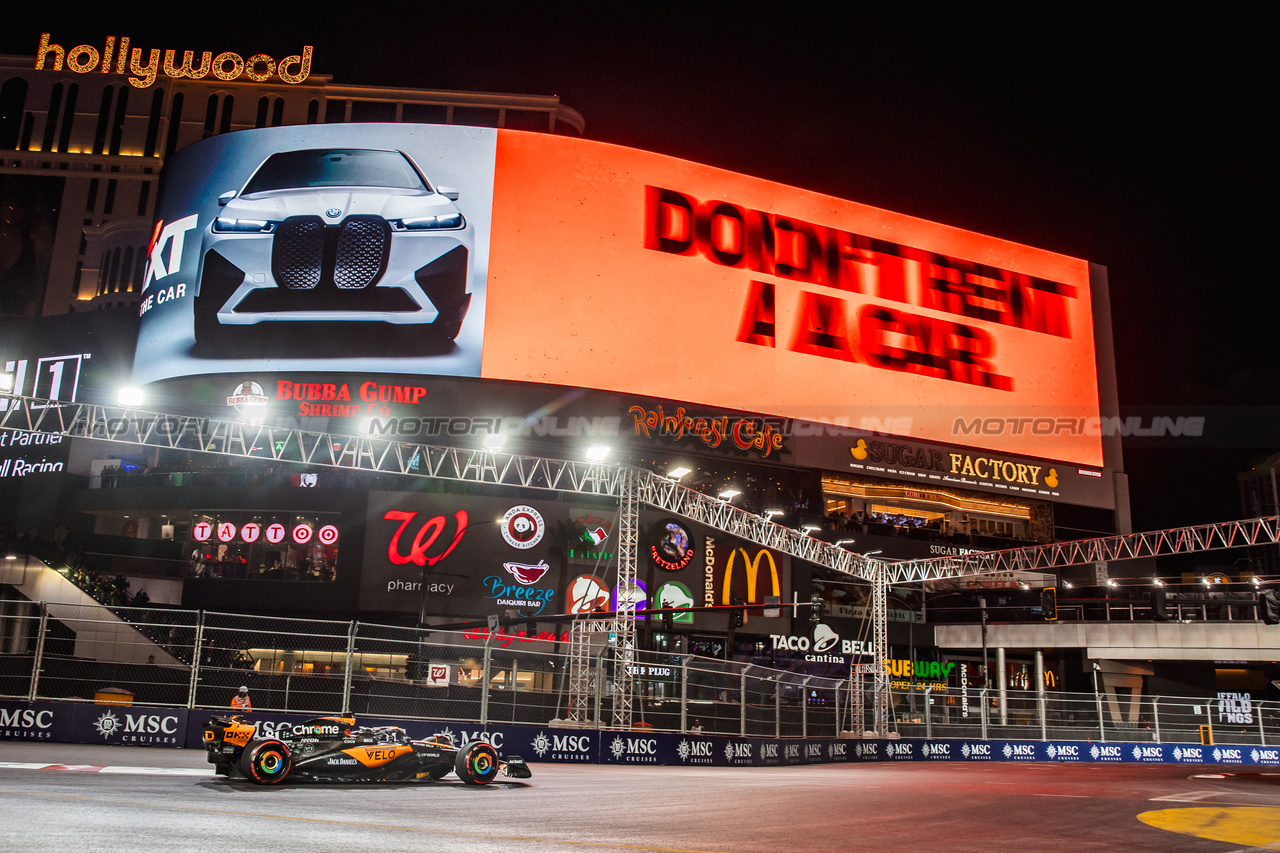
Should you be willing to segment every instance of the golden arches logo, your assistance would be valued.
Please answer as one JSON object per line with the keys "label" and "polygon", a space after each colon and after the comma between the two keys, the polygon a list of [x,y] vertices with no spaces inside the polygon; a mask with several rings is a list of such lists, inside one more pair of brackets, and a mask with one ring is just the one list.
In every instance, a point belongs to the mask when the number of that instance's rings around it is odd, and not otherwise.
{"label": "golden arches logo", "polygon": [[762,559],[767,559],[771,575],[772,591],[768,595],[781,596],[781,584],[776,561],[768,549],[760,549],[753,559],[748,554],[745,548],[739,547],[731,552],[726,565],[722,593],[722,604],[732,604],[732,577],[736,558],[740,555],[745,568],[747,581],[747,594],[746,603],[758,603],[764,599],[756,597],[759,570]]}

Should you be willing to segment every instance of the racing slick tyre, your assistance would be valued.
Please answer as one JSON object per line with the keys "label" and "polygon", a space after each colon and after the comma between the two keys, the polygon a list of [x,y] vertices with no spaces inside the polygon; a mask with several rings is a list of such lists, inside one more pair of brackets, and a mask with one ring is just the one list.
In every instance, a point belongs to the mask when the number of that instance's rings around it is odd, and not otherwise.
{"label": "racing slick tyre", "polygon": [[499,771],[499,758],[493,747],[483,742],[477,741],[465,745],[459,749],[455,759],[455,769],[458,776],[464,783],[471,785],[483,785],[493,780]]}
{"label": "racing slick tyre", "polygon": [[266,785],[279,783],[287,776],[291,768],[291,757],[287,746],[279,740],[269,739],[251,741],[244,750],[239,760],[239,768],[246,778],[257,784]]}

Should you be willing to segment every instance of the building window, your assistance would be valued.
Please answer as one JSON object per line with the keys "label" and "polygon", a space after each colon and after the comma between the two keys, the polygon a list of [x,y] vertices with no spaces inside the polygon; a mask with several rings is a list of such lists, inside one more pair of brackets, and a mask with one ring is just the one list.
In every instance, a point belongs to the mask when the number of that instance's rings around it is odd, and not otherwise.
{"label": "building window", "polygon": [[453,107],[452,124],[487,127],[497,127],[499,123],[499,111],[494,108],[470,107]]}
{"label": "building window", "polygon": [[149,181],[144,181],[141,185],[139,193],[139,200],[136,215],[143,218],[147,213],[151,184]]}
{"label": "building window", "polygon": [[145,139],[143,155],[147,157],[155,156],[163,110],[164,90],[158,86],[153,94],[148,122],[148,127]]}
{"label": "building window", "polygon": [[124,250],[121,267],[122,269],[122,290],[130,293],[134,292],[134,284],[130,275],[130,271],[133,264],[133,256],[134,250],[132,246],[127,246]]}
{"label": "building window", "polygon": [[0,149],[11,150],[17,148],[21,135],[28,84],[26,80],[14,77],[4,82],[0,87]]}
{"label": "building window", "polygon": [[107,85],[103,90],[93,148],[93,154],[102,154],[106,145],[108,131],[110,126],[110,111],[113,94],[113,87]]}
{"label": "building window", "polygon": [[52,151],[62,97],[63,83],[57,83],[52,87],[41,150],[47,152]]}
{"label": "building window", "polygon": [[107,185],[107,189],[104,200],[103,215],[108,216],[113,213],[115,197],[118,183],[116,179],[110,179]]}
{"label": "building window", "polygon": [[308,106],[307,120],[307,124],[314,124],[318,122],[319,108],[319,103],[317,99],[311,99]]}
{"label": "building window", "polygon": [[112,126],[109,154],[118,156],[121,147],[123,131],[126,115],[129,89],[122,86],[117,100],[114,119]]}
{"label": "building window", "polygon": [[63,109],[61,131],[57,150],[66,152],[70,146],[71,136],[74,124],[75,110],[78,97],[78,84],[71,84],[68,88],[67,97]]}
{"label": "building window", "polygon": [[402,120],[408,123],[443,124],[447,123],[448,115],[447,106],[435,104],[415,104],[407,103],[403,105]]}
{"label": "building window", "polygon": [[548,112],[535,110],[526,110],[504,109],[503,127],[514,129],[547,132],[551,127],[551,120]]}
{"label": "building window", "polygon": [[350,121],[363,123],[382,122],[394,122],[396,118],[396,104],[386,102],[353,100],[351,104]]}
{"label": "building window", "polygon": [[222,118],[219,133],[228,133],[232,128],[232,118],[234,102],[234,98],[231,94],[224,97],[222,112]]}
{"label": "building window", "polygon": [[183,94],[179,92],[174,95],[169,113],[169,121],[164,152],[165,159],[171,156],[176,149],[180,130],[183,104]]}

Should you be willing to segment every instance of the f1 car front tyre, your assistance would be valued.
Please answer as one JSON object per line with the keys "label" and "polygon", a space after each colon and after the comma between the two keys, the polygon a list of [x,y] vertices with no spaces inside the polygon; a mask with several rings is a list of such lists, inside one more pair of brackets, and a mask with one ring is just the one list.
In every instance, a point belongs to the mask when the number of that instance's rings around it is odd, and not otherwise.
{"label": "f1 car front tyre", "polygon": [[267,785],[280,783],[288,774],[291,768],[291,759],[288,747],[283,742],[274,739],[250,741],[240,757],[239,768],[246,778],[257,784]]}
{"label": "f1 car front tyre", "polygon": [[483,742],[477,741],[465,745],[459,749],[455,759],[455,769],[458,776],[464,783],[471,785],[485,785],[497,776],[499,769],[499,758],[493,747]]}

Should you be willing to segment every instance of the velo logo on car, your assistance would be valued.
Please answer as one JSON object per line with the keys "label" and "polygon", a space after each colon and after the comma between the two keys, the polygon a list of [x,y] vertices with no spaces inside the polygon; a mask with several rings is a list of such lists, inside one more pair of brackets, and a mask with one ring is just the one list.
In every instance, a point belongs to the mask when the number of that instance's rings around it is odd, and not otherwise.
{"label": "velo logo on car", "polygon": [[514,548],[529,549],[540,542],[545,532],[545,523],[541,514],[529,505],[517,505],[507,510],[501,521],[501,532],[505,541]]}

